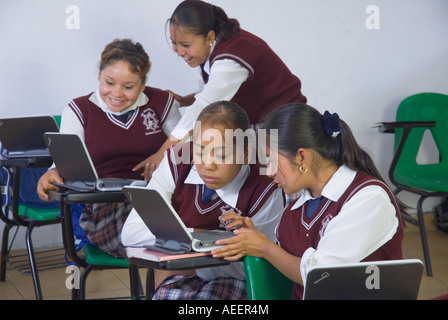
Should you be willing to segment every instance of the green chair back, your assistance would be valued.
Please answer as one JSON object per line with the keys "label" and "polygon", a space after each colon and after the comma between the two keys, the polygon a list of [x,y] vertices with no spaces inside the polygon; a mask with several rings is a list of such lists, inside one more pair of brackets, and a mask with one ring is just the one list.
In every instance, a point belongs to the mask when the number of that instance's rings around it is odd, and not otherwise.
{"label": "green chair back", "polygon": [[[448,149],[448,95],[436,93],[421,93],[409,97],[401,102],[397,110],[396,121],[436,121],[436,127],[431,127],[413,128],[411,131],[405,144],[393,175],[396,181],[404,185],[430,191],[443,192],[448,192]],[[419,164],[417,158],[425,133],[427,130],[431,133],[438,150],[440,157],[440,162],[427,164]],[[396,149],[404,129],[397,129],[395,132],[395,149]]]}
{"label": "green chair back", "polygon": [[53,116],[59,128],[60,128],[61,120],[61,115],[55,115]]}
{"label": "green chair back", "polygon": [[249,300],[292,300],[293,282],[285,276],[266,260],[265,259],[247,256],[244,261],[244,267],[245,271],[247,292]]}

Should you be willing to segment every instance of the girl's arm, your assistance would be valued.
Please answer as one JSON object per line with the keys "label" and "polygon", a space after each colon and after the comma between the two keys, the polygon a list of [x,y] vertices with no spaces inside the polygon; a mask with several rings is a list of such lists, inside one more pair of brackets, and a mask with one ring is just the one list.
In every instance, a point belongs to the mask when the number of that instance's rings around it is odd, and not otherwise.
{"label": "girl's arm", "polygon": [[246,81],[249,75],[249,72],[239,64],[232,60],[227,59],[216,61],[213,65],[210,71],[209,80],[202,90],[202,91],[195,95],[193,104],[185,108],[185,112],[175,129],[172,131],[171,135],[179,140],[183,139],[193,127],[194,123],[202,110],[211,103],[222,100],[231,100],[239,89],[242,83]]}
{"label": "girl's arm", "polygon": [[[122,230],[121,239],[124,246],[134,246],[139,247],[145,245],[154,245],[155,237],[150,231],[140,217],[135,209],[132,209],[126,220]],[[153,177],[146,188],[158,190],[166,199],[171,200],[171,196],[174,191],[175,184],[169,166],[167,157],[170,155],[166,155],[162,161],[158,169],[154,173]]]}
{"label": "girl's arm", "polygon": [[246,218],[245,221],[246,228],[242,228],[235,231],[234,232],[237,236],[217,241],[217,244],[225,244],[226,246],[213,250],[212,253],[214,257],[222,257],[228,260],[233,261],[239,260],[248,255],[263,258],[268,261],[281,272],[290,279],[296,283],[303,284],[300,268],[301,258],[290,254],[273,242],[268,239],[264,234],[256,230],[255,226],[250,218]]}

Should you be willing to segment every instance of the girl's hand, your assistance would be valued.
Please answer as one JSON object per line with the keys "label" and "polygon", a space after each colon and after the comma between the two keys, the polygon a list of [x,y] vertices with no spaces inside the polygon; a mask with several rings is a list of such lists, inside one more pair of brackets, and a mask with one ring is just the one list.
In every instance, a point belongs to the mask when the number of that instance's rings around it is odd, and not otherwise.
{"label": "girl's hand", "polygon": [[235,235],[236,236],[225,239],[218,240],[215,244],[226,245],[217,249],[216,249],[211,252],[213,256],[217,258],[220,257],[230,261],[236,261],[248,255],[256,257],[264,257],[264,251],[271,242],[263,233],[257,231],[252,221],[249,217],[245,217],[244,222],[245,227],[240,228],[234,231]]}
{"label": "girl's hand", "polygon": [[62,184],[63,182],[62,178],[61,178],[56,169],[51,169],[46,172],[46,173],[42,175],[38,182],[37,187],[37,193],[40,199],[44,201],[51,201],[51,199],[49,195],[48,194],[49,191],[55,191],[59,188],[51,183],[55,182],[60,183]]}
{"label": "girl's hand", "polygon": [[232,230],[241,228],[246,226],[244,222],[245,217],[241,216],[237,214],[233,211],[229,211],[231,212],[227,212],[220,216],[220,218],[221,226],[225,227],[228,230]]}
{"label": "girl's hand", "polygon": [[168,92],[172,94],[173,94],[174,98],[178,101],[181,107],[189,106],[193,104],[195,100],[195,94],[191,94],[184,96],[179,95],[175,93],[170,90],[165,90]]}
{"label": "girl's hand", "polygon": [[159,150],[158,152],[147,158],[143,161],[133,168],[133,171],[137,171],[143,168],[143,171],[141,175],[142,175],[145,181],[149,181],[151,178],[153,173],[159,165],[163,158],[164,154],[163,150]]}

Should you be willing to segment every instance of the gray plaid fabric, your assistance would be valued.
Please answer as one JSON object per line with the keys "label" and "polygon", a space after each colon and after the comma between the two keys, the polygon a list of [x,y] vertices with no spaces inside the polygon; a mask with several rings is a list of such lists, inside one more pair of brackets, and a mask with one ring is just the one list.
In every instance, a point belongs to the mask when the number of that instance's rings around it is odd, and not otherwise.
{"label": "gray plaid fabric", "polygon": [[118,247],[121,241],[121,232],[124,224],[132,208],[131,204],[127,201],[123,202],[117,203],[96,204],[86,205],[81,215],[79,222],[80,226],[91,243],[107,253],[116,256],[121,256],[118,252]]}
{"label": "gray plaid fabric", "polygon": [[176,275],[166,279],[158,288],[153,296],[153,300],[247,300],[246,284],[245,281],[233,278],[220,278],[210,281],[205,281],[198,277],[183,275]]}

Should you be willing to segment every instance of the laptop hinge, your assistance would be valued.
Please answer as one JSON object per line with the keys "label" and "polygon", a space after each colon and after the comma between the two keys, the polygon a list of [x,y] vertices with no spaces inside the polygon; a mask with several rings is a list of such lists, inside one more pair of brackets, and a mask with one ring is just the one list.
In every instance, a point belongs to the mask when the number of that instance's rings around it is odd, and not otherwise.
{"label": "laptop hinge", "polygon": [[191,251],[191,245],[188,243],[179,242],[175,240],[170,240],[156,239],[155,244],[156,247],[160,247],[168,250],[175,251],[183,251],[187,252]]}

